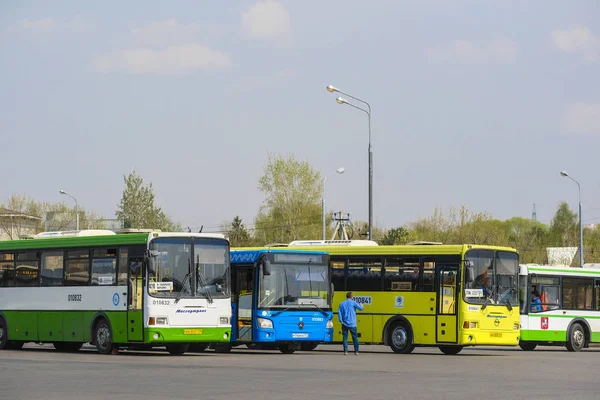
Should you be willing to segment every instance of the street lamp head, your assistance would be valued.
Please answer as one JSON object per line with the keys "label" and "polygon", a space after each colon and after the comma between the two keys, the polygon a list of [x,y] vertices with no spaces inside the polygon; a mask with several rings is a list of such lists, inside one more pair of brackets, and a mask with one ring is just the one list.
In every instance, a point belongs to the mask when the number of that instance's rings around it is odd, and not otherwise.
{"label": "street lamp head", "polygon": [[340,97],[337,97],[336,100],[339,104],[346,104],[347,102],[344,98]]}
{"label": "street lamp head", "polygon": [[560,175],[564,177],[568,177],[569,176],[567,172],[563,170],[560,172]]}
{"label": "street lamp head", "polygon": [[343,174],[345,172],[345,168],[343,167],[338,168],[336,171],[338,174]]}
{"label": "street lamp head", "polygon": [[61,194],[65,194],[67,193],[63,190],[60,190],[59,193]]}
{"label": "street lamp head", "polygon": [[331,85],[328,85],[326,88],[329,92],[334,93],[332,92],[337,92],[338,90],[338,89]]}

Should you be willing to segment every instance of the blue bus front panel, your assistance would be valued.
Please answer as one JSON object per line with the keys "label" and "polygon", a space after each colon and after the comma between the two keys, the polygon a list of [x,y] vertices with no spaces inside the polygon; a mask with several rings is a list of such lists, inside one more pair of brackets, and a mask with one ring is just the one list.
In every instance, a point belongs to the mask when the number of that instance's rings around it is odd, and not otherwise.
{"label": "blue bus front panel", "polygon": [[324,312],[309,310],[297,310],[275,311],[259,310],[255,312],[253,328],[253,342],[259,343],[286,342],[301,342],[305,341],[318,342],[331,342],[333,337],[333,328],[331,320],[333,316],[332,312]]}

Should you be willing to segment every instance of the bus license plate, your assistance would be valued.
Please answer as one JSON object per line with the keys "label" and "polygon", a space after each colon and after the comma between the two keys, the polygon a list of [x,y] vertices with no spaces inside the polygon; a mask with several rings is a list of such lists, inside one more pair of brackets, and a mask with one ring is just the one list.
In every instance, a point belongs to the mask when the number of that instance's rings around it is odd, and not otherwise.
{"label": "bus license plate", "polygon": [[309,337],[308,333],[292,333],[292,337],[295,338],[307,338]]}
{"label": "bus license plate", "polygon": [[492,337],[502,337],[502,333],[498,332],[491,332],[490,335]]}
{"label": "bus license plate", "polygon": [[201,335],[202,333],[202,329],[185,329],[184,331],[184,335]]}

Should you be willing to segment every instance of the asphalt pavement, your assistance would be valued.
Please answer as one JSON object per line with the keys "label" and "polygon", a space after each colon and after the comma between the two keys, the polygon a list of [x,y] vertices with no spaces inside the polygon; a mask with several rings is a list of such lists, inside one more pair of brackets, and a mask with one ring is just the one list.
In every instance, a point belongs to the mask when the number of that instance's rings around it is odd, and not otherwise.
{"label": "asphalt pavement", "polygon": [[572,353],[563,348],[543,347],[529,353],[516,348],[469,348],[454,356],[443,355],[437,348],[417,348],[411,355],[399,355],[382,346],[361,346],[361,354],[344,356],[338,345],[319,346],[315,351],[286,355],[276,351],[261,351],[238,348],[227,354],[218,354],[211,351],[174,356],[161,349],[146,351],[122,351],[116,355],[99,355],[89,346],[74,354],[57,353],[51,345],[30,344],[20,351],[0,351],[0,399],[44,399],[48,400],[93,399],[293,399],[459,399],[463,400],[520,399],[599,399],[600,349],[590,348],[578,353]]}

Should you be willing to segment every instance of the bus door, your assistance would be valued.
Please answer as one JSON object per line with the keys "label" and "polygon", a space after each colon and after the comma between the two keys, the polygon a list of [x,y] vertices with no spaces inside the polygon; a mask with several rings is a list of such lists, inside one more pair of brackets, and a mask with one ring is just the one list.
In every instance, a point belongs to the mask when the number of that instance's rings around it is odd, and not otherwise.
{"label": "bus door", "polygon": [[439,265],[437,272],[437,302],[436,323],[437,327],[436,334],[436,339],[438,343],[457,343],[457,306],[458,270],[458,266],[447,266]]}
{"label": "bus door", "polygon": [[143,280],[143,267],[145,263],[143,256],[134,256],[130,255],[128,259],[129,272],[127,324],[127,335],[128,341],[143,341],[143,299],[144,295]]}
{"label": "bus door", "polygon": [[235,335],[236,341],[252,342],[252,327],[254,280],[254,266],[236,267],[236,283],[235,287],[236,293],[234,294],[236,301],[233,310],[232,327],[235,331]]}

